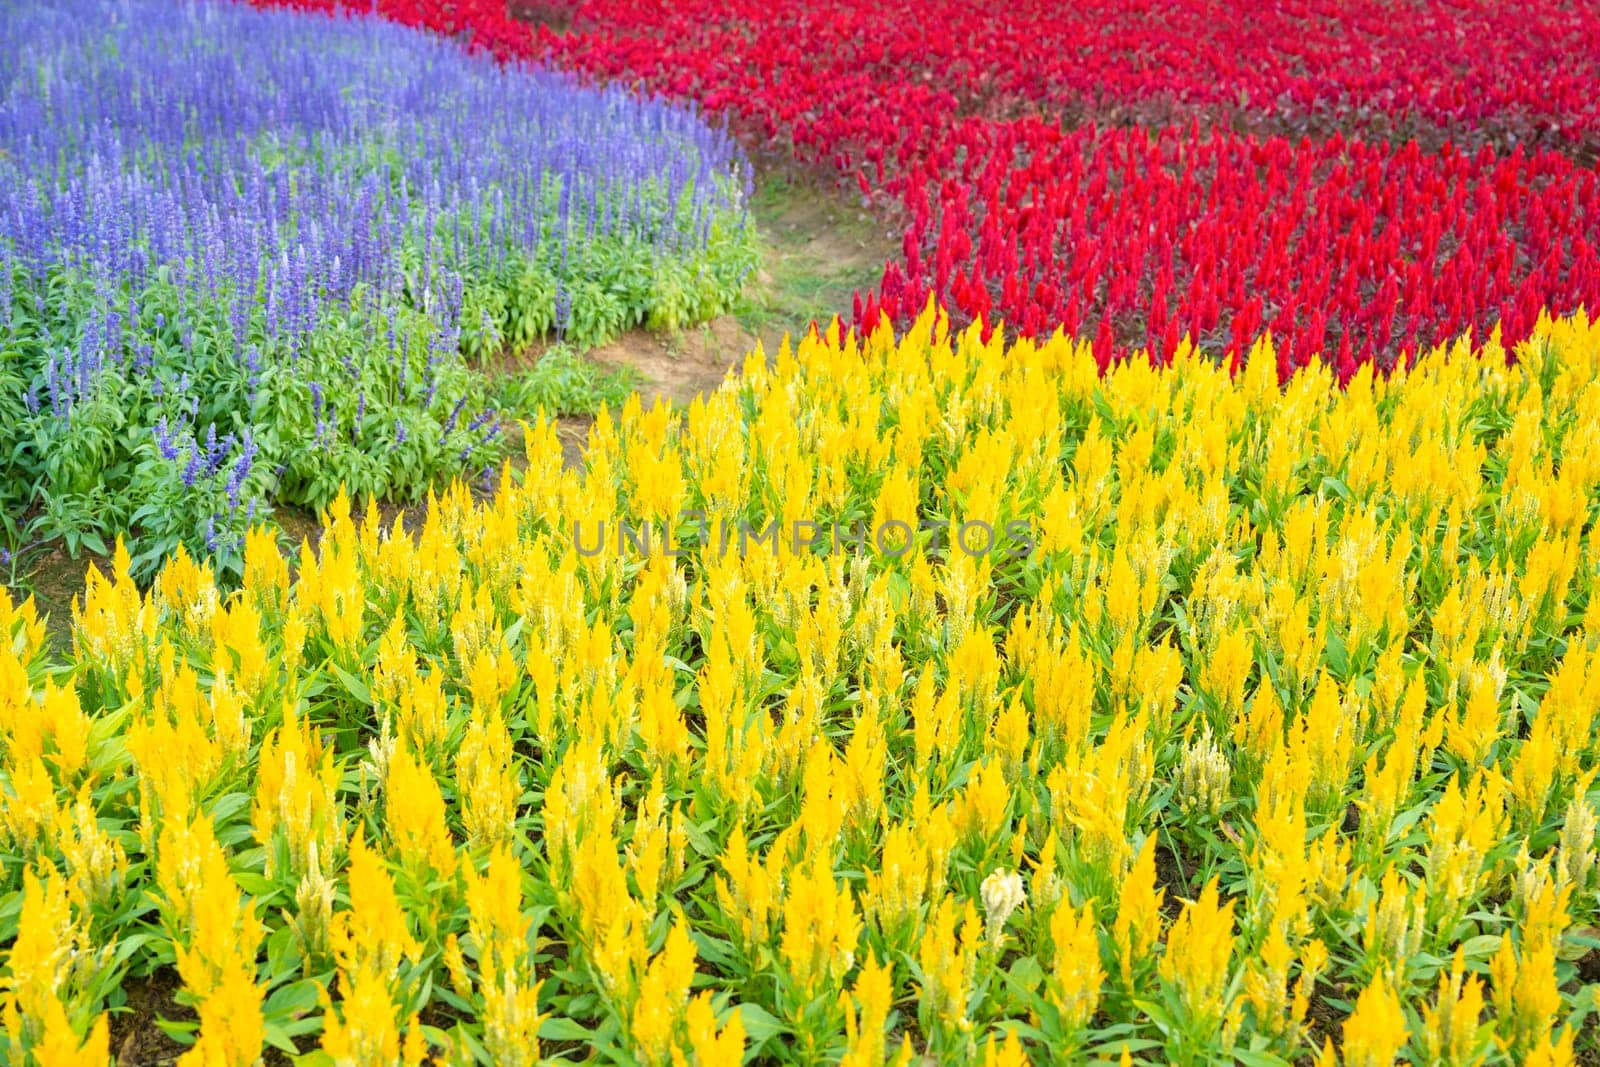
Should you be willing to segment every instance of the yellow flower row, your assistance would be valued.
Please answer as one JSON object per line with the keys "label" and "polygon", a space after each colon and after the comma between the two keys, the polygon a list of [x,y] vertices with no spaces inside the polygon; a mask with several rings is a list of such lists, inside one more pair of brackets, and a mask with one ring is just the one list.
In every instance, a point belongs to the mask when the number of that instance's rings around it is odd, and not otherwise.
{"label": "yellow flower row", "polygon": [[[629,406],[595,423],[582,472],[564,468],[552,425],[529,428],[526,465],[484,503],[458,487],[431,504],[415,535],[336,505],[319,544],[287,560],[265,532],[250,537],[241,589],[228,592],[181,553],[143,593],[120,554],[112,575],[91,573],[66,664],[49,654],[31,604],[0,604],[0,1059],[16,1063],[107,1063],[117,992],[171,967],[196,1025],[187,1063],[255,1064],[269,1045],[321,1063],[530,1063],[589,1055],[620,1063],[1146,1062],[1567,1063],[1595,1047],[1597,712],[1599,701],[1600,324],[1545,320],[1512,364],[1495,341],[1449,345],[1385,381],[1364,370],[1342,390],[1315,369],[1280,387],[1267,340],[1236,379],[1187,350],[1162,369],[1131,362],[1100,376],[1085,345],[953,338],[932,310],[903,336],[813,336],[769,360],[757,353],[718,391],[683,412]],[[979,528],[1012,533],[1020,551],[960,538]],[[841,544],[812,533],[864,529]]]}

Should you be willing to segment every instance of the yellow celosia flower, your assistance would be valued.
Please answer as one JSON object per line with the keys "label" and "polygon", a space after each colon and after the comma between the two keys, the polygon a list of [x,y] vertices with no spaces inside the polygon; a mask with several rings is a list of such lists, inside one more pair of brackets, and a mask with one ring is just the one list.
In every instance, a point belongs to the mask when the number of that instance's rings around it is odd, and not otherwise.
{"label": "yellow celosia flower", "polygon": [[1376,970],[1389,973],[1394,980],[1400,978],[1411,957],[1420,950],[1426,932],[1428,885],[1410,886],[1395,867],[1391,867],[1385,872],[1380,892],[1368,905],[1362,938],[1369,960]]}
{"label": "yellow celosia flower", "polygon": [[1407,1040],[1406,1019],[1399,999],[1380,973],[1358,996],[1354,1009],[1343,1025],[1343,1050],[1345,1067],[1393,1067]]}
{"label": "yellow celosia flower", "polygon": [[631,841],[625,850],[628,870],[632,876],[640,899],[652,906],[659,894],[663,875],[674,876],[677,872],[668,869],[671,833],[667,811],[667,803],[659,773],[652,781],[649,792],[639,806]]}
{"label": "yellow celosia flower", "polygon": [[920,993],[924,1032],[931,1033],[937,1031],[952,1036],[969,1034],[973,1024],[968,1014],[968,1002],[976,972],[978,953],[983,944],[983,924],[970,902],[958,913],[954,898],[947,895],[941,900],[930,919],[916,959],[925,981]]}
{"label": "yellow celosia flower", "polygon": [[1500,776],[1479,774],[1473,777],[1463,792],[1455,778],[1450,781],[1424,823],[1429,843],[1425,884],[1428,891],[1430,918],[1448,929],[1485,879],[1484,860],[1489,850],[1498,838],[1504,823],[1504,785]]}
{"label": "yellow celosia flower", "polygon": [[1353,755],[1358,717],[1340,697],[1338,685],[1325,673],[1319,680],[1307,711],[1300,721],[1300,730],[1297,737],[1299,766],[1309,773],[1308,802],[1322,806],[1336,804],[1342,795]]}
{"label": "yellow celosia flower", "polygon": [[66,1013],[82,1002],[87,986],[108,955],[93,948],[86,915],[74,913],[69,884],[48,865],[39,871],[25,867],[18,928],[6,961],[9,974],[0,978],[0,1027],[14,1050],[33,1049],[42,1063],[48,1050],[64,1063],[105,1063],[106,1019],[102,1014],[87,1035],[74,1031]]}
{"label": "yellow celosia flower", "polygon": [[466,877],[470,936],[475,946],[481,979],[478,991],[481,1004],[484,1047],[497,1064],[532,1065],[539,1062],[540,1048],[538,1030],[543,1018],[537,1008],[540,983],[534,980],[532,966],[528,959],[528,925],[522,912],[521,867],[504,845],[492,852],[486,874],[481,878],[471,874]]}
{"label": "yellow celosia flower", "polygon": [[1496,1018],[1496,1036],[1501,1045],[1518,1054],[1528,1054],[1547,1043],[1556,1017],[1562,1006],[1562,998],[1556,979],[1556,939],[1550,936],[1540,937],[1536,934],[1514,948],[1511,937],[1503,936],[1499,950],[1490,962],[1490,983]]}
{"label": "yellow celosia flower", "polygon": [[334,858],[344,839],[341,804],[337,796],[340,777],[332,751],[323,747],[320,738],[301,721],[292,705],[285,708],[283,724],[264,740],[259,754],[252,820],[258,841],[267,849],[266,875],[275,875],[277,858],[272,843],[275,832],[281,832],[286,843],[290,867],[285,874],[298,879],[310,869],[310,853],[315,848],[326,861]]}
{"label": "yellow celosia flower", "polygon": [[1260,894],[1264,916],[1269,916],[1275,929],[1300,932],[1306,924],[1306,893],[1313,876],[1306,845],[1307,827],[1305,811],[1297,796],[1289,796],[1258,807],[1256,823],[1256,844],[1248,855],[1248,865],[1254,886]]}
{"label": "yellow celosia flower", "polygon": [[87,1035],[81,1036],[73,1029],[60,1002],[53,999],[46,1004],[41,1036],[31,1051],[34,1061],[43,1067],[102,1067],[111,1062],[109,1020],[109,1014],[100,1014]]}
{"label": "yellow celosia flower", "polygon": [[1484,1004],[1482,980],[1466,973],[1464,952],[1458,946],[1449,973],[1440,975],[1435,1002],[1425,1007],[1422,1013],[1422,1030],[1418,1036],[1422,1049],[1432,1061],[1452,1065],[1465,1065],[1478,1062],[1483,1054],[1479,1039],[1480,1022]]}
{"label": "yellow celosia flower", "polygon": [[1015,1033],[1011,1032],[1007,1034],[1003,1042],[997,1042],[993,1034],[985,1042],[980,1063],[984,1067],[1028,1067],[1030,1061]]}
{"label": "yellow celosia flower", "polygon": [[[40,718],[39,727],[55,749],[49,759],[63,788],[72,788],[89,763],[92,722],[82,709],[76,690],[47,682],[39,708]],[[12,739],[14,744],[20,740],[14,729]]]}
{"label": "yellow celosia flower", "polygon": [[779,946],[779,957],[801,1000],[808,1000],[840,982],[853,965],[861,924],[849,887],[838,883],[825,856],[818,853],[790,873],[782,910],[783,930]]}
{"label": "yellow celosia flower", "polygon": [[284,598],[289,586],[289,569],[272,531],[267,526],[255,526],[246,532],[242,580],[242,587],[247,596],[253,599],[259,609],[269,612],[282,607]]}
{"label": "yellow celosia flower", "polygon": [[936,696],[932,671],[922,673],[917,683],[912,711],[915,753],[918,768],[923,769],[936,759],[942,759],[955,749],[961,723],[959,695],[956,689],[948,687]]}
{"label": "yellow celosia flower", "polygon": [[1219,905],[1217,882],[1214,878],[1206,884],[1197,900],[1186,903],[1169,933],[1159,969],[1162,978],[1175,987],[1190,1019],[1209,1026],[1220,1022],[1225,1003],[1224,996],[1234,940],[1233,927],[1234,901]]}
{"label": "yellow celosia flower", "polygon": [[795,824],[805,839],[807,849],[813,853],[830,852],[840,839],[847,813],[845,797],[840,795],[848,788],[845,772],[828,744],[819,742],[812,745],[806,754],[803,767],[801,809]]}
{"label": "yellow celosia flower", "polygon": [[[689,731],[681,713],[674,704],[672,688],[668,679],[655,677],[643,683],[638,702],[638,730],[651,770],[666,770],[676,774],[683,770],[688,758]],[[644,662],[647,653],[642,653],[636,663]]]}
{"label": "yellow celosia flower", "polygon": [[523,970],[524,958],[528,951],[527,924],[522,915],[522,868],[506,847],[502,846],[491,852],[486,872],[481,876],[470,870],[465,873],[465,895],[469,918],[469,932],[476,949],[477,959],[486,983],[495,984],[500,977],[509,974],[515,977]]}
{"label": "yellow celosia flower", "polygon": [[1124,986],[1130,985],[1134,968],[1150,955],[1152,947],[1159,941],[1164,923],[1162,906],[1166,890],[1156,887],[1155,854],[1154,836],[1146,838],[1128,874],[1123,878],[1119,891],[1117,913],[1113,925],[1113,937],[1117,947],[1121,977]]}
{"label": "yellow celosia flower", "polygon": [[1574,1053],[1574,1045],[1577,1034],[1576,1030],[1566,1029],[1559,1035],[1545,1035],[1536,1040],[1528,1052],[1524,1062],[1527,1067],[1573,1067],[1579,1062]]}
{"label": "yellow celosia flower", "polygon": [[333,943],[341,968],[347,972],[368,971],[385,975],[394,973],[404,958],[414,961],[420,958],[421,946],[412,934],[408,920],[396,894],[394,884],[380,855],[370,849],[359,834],[351,840],[349,848],[349,896],[351,908],[336,915]]}
{"label": "yellow celosia flower", "polygon": [[370,849],[359,834],[350,841],[349,894],[351,908],[335,915],[331,940],[338,965],[339,998],[337,1010],[326,988],[322,993],[324,1010],[322,1048],[340,1067],[354,1067],[374,1062],[419,1064],[426,1050],[414,1018],[403,1036],[392,984],[403,960],[415,962],[421,958],[421,945],[414,937],[381,857]]}
{"label": "yellow celosia flower", "polygon": [[1565,879],[1573,888],[1574,893],[1580,895],[1587,889],[1596,863],[1594,847],[1598,819],[1593,807],[1583,798],[1593,777],[1585,775],[1563,815],[1560,842],[1558,853]]}
{"label": "yellow celosia flower", "polygon": [[81,609],[75,601],[73,612],[73,645],[87,666],[96,667],[119,679],[126,673],[141,674],[148,663],[160,616],[152,595],[143,598],[131,577],[131,558],[120,536],[113,555],[113,579],[106,579],[96,566],[90,564]]}
{"label": "yellow celosia flower", "polygon": [[989,842],[995,839],[1004,825],[1011,798],[1011,791],[1001,766],[992,761],[980,767],[968,781],[956,801],[955,823],[970,841]]}
{"label": "yellow celosia flower", "polygon": [[840,994],[845,1010],[847,1049],[840,1062],[841,1067],[877,1067],[885,1062],[887,1051],[886,1023],[893,1001],[894,987],[892,971],[869,953],[849,994]]}
{"label": "yellow celosia flower", "polygon": [[265,929],[254,915],[253,904],[242,898],[208,818],[200,815],[187,825],[169,822],[162,831],[158,844],[157,882],[163,892],[166,923],[175,944],[177,970],[188,993],[196,998],[201,1030],[197,1041],[182,1061],[188,1064],[251,1067],[258,1059],[264,1038],[263,992],[256,984],[256,956]]}
{"label": "yellow celosia flower", "polygon": [[469,845],[494,846],[507,843],[514,833],[517,804],[520,796],[511,736],[499,710],[484,712],[476,702],[455,760],[457,792],[461,799],[462,817]]}
{"label": "yellow celosia flower", "polygon": [[1312,940],[1300,954],[1300,972],[1291,989],[1290,970],[1296,955],[1281,924],[1273,924],[1265,942],[1247,963],[1244,976],[1245,1000],[1253,1012],[1255,1026],[1264,1034],[1298,1042],[1310,1005],[1311,992],[1327,961],[1327,949],[1320,940]]}
{"label": "yellow celosia flower", "polygon": [[696,952],[681,919],[671,927],[664,948],[647,964],[639,984],[639,991],[631,1012],[629,1034],[639,1056],[646,1064],[664,1064],[670,1062],[676,1028],[684,1016],[694,973]]}
{"label": "yellow celosia flower", "polygon": [[1097,926],[1093,903],[1088,903],[1079,911],[1063,900],[1051,915],[1050,934],[1052,957],[1052,981],[1050,996],[1065,1025],[1070,1029],[1084,1028],[1093,1017],[1098,1006],[1104,977],[1101,961]]}
{"label": "yellow celosia flower", "polygon": [[200,1003],[197,1010],[200,1028],[196,1044],[178,1060],[180,1067],[250,1067],[259,1061],[264,1031],[262,1012],[263,991],[255,984],[254,965],[255,945],[244,945],[220,981]]}
{"label": "yellow celosia flower", "polygon": [[1201,683],[1216,702],[1223,715],[1231,716],[1243,708],[1246,682],[1254,660],[1254,652],[1247,632],[1242,625],[1235,625],[1222,635],[1216,646],[1211,649],[1206,657]]}
{"label": "yellow celosia flower", "polygon": [[1275,686],[1268,678],[1258,686],[1244,713],[1233,720],[1233,739],[1255,764],[1264,764],[1281,740],[1283,733],[1283,709]]}
{"label": "yellow celosia flower", "polygon": [[644,929],[653,914],[629,894],[624,867],[619,859],[615,840],[596,834],[582,840],[573,859],[571,895],[579,928],[588,954],[602,984],[608,992],[620,993],[630,990],[635,971],[643,967],[646,950]]}
{"label": "yellow celosia flower", "polygon": [[111,904],[126,882],[129,866],[126,854],[121,844],[101,826],[96,816],[91,789],[86,784],[80,791],[70,811],[63,810],[56,812],[55,835],[64,863],[64,871],[70,879],[74,896],[90,907]]}
{"label": "yellow celosia flower", "polygon": [[1051,772],[1047,780],[1051,809],[1074,827],[1078,840],[1078,853],[1112,880],[1120,878],[1132,859],[1129,837],[1129,818],[1140,806],[1148,788],[1153,761],[1146,742],[1147,720],[1119,716],[1111,725],[1102,743],[1094,749],[1071,755]]}
{"label": "yellow celosia flower", "polygon": [[383,783],[385,802],[385,822],[397,856],[404,865],[424,865],[439,877],[448,878],[455,872],[455,848],[446,824],[444,800],[431,770],[414,756],[408,746],[401,742],[389,759]]}
{"label": "yellow celosia flower", "polygon": [[350,975],[341,971],[341,988],[337,1012],[330,997],[324,992],[323,1030],[320,1048],[339,1067],[365,1067],[370,1064],[403,1064],[420,1063],[420,1055],[414,1059],[402,1056],[403,1036],[395,1018],[395,1009],[386,980],[380,973],[364,968]]}
{"label": "yellow celosia flower", "polygon": [[214,670],[226,672],[244,696],[255,698],[270,668],[268,645],[262,641],[263,619],[255,603],[248,598],[236,598],[211,615],[212,660]]}
{"label": "yellow celosia flower", "polygon": [[742,1018],[736,1011],[729,1014],[726,1022],[719,1029],[709,993],[702,993],[690,1000],[685,1015],[689,1049],[693,1060],[686,1060],[677,1047],[673,1052],[673,1065],[693,1063],[698,1067],[739,1067],[745,1060],[746,1034]]}
{"label": "yellow celosia flower", "polygon": [[1488,756],[1502,729],[1502,718],[1499,708],[1500,689],[1496,679],[1496,672],[1479,667],[1471,672],[1470,691],[1460,718],[1447,718],[1445,747],[1470,766],[1480,765]]}
{"label": "yellow celosia flower", "polygon": [[0,782],[0,829],[7,844],[23,853],[30,853],[60,819],[55,784],[43,759],[38,754],[8,761],[5,779]]}

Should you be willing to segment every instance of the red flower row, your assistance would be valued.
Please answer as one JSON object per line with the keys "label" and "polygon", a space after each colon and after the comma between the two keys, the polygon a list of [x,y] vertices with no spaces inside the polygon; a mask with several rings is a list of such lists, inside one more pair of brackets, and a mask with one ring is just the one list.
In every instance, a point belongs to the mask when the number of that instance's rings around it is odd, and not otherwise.
{"label": "red flower row", "polygon": [[[1065,329],[1095,337],[1102,358],[1141,347],[1166,354],[1185,332],[1221,354],[1270,327],[1281,339],[1285,372],[1321,351],[1347,372],[1363,359],[1385,361],[1468,327],[1525,336],[1540,308],[1600,307],[1600,175],[1576,162],[1600,144],[1600,24],[1555,1],[1517,9],[1483,0],[1452,4],[1307,0],[1270,11],[1184,0],[1062,5],[1035,0],[989,5],[966,0],[929,0],[913,19],[874,2],[795,0],[591,0],[548,10],[572,21],[566,33],[518,25],[495,0],[379,0],[379,9],[402,21],[461,36],[502,56],[531,55],[704,103],[807,159],[855,173],[864,192],[897,201],[907,223],[902,261],[887,265],[881,286],[857,305],[857,319],[908,318],[933,293],[959,315],[1005,321],[1026,335]],[[1339,130],[1418,134],[1439,151],[1347,138]],[[1531,139],[1564,150],[1527,152],[1507,145]],[[1447,136],[1487,146],[1471,154],[1449,146]]]}
{"label": "red flower row", "polygon": [[[671,81],[729,60],[770,73],[809,70],[833,78],[858,74],[883,86],[926,83],[993,117],[1027,103],[1046,103],[1077,115],[1171,119],[1197,110],[1250,123],[1271,117],[1277,133],[1330,125],[1340,129],[1438,131],[1555,146],[1600,146],[1600,21],[1588,5],[1543,0],[1515,5],[1497,0],[1307,0],[1275,5],[1223,4],[1210,0],[1080,0],[1012,0],[1002,5],[963,0],[926,0],[911,18],[901,6],[863,0],[774,0],[760,3],[699,0],[665,5],[649,0],[523,0],[526,6],[577,18],[577,36],[564,50],[582,52],[620,73],[612,57],[625,57],[630,68],[655,70]],[[627,42],[651,41],[643,52]]]}

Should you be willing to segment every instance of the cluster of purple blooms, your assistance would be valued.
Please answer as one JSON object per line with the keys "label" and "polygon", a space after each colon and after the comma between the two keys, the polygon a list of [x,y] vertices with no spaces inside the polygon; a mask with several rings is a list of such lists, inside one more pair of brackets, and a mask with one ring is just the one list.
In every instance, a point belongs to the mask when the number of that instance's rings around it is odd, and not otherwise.
{"label": "cluster of purple blooms", "polygon": [[[218,439],[215,423],[208,426],[203,440],[197,440],[194,447],[184,450],[176,440],[166,416],[161,416],[155,428],[158,452],[163,459],[176,463],[182,460],[181,480],[185,488],[193,488],[199,480],[214,478],[227,466],[226,495],[231,506],[238,507],[245,479],[250,473],[257,450],[252,432],[247,426],[239,435],[228,434]],[[235,456],[235,444],[239,446]]]}
{"label": "cluster of purple blooms", "polygon": [[[471,57],[453,43],[373,18],[312,15],[205,0],[16,0],[0,5],[0,341],[26,358],[0,381],[0,414],[32,422],[32,439],[71,442],[73,421],[110,395],[124,425],[139,426],[185,488],[213,484],[232,510],[272,495],[273,474],[341,426],[372,457],[395,451],[426,426],[439,435],[433,452],[467,460],[498,424],[460,386],[465,332],[495,333],[486,312],[463,316],[464,296],[478,279],[526,263],[544,264],[553,281],[552,320],[558,330],[573,311],[572,270],[592,242],[610,238],[665,258],[704,256],[716,226],[748,227],[749,166],[729,137],[683,107],[578,83],[565,75]],[[330,315],[348,320],[354,307],[369,320],[368,345],[319,360]],[[291,408],[305,413],[292,433],[276,423]]]}

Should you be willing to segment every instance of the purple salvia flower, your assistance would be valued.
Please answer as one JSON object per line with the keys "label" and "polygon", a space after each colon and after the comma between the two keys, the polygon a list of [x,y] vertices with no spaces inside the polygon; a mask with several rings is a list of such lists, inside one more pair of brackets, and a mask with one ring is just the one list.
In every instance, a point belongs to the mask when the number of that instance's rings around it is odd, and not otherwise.
{"label": "purple salvia flower", "polygon": [[465,405],[466,397],[463,395],[456,403],[446,423],[441,432],[441,440],[447,438],[454,430],[460,415]]}
{"label": "purple salvia flower", "polygon": [[181,473],[181,479],[185,488],[193,488],[201,473],[202,461],[202,454],[198,447],[192,451],[188,462]]}
{"label": "purple salvia flower", "polygon": [[166,416],[162,416],[157,424],[156,429],[158,452],[165,460],[174,461],[179,457],[179,450],[174,440]]}
{"label": "purple salvia flower", "polygon": [[256,447],[253,435],[247,429],[243,436],[240,454],[232,467],[226,487],[226,492],[231,507],[238,507],[241,489],[251,470],[256,453]]}

